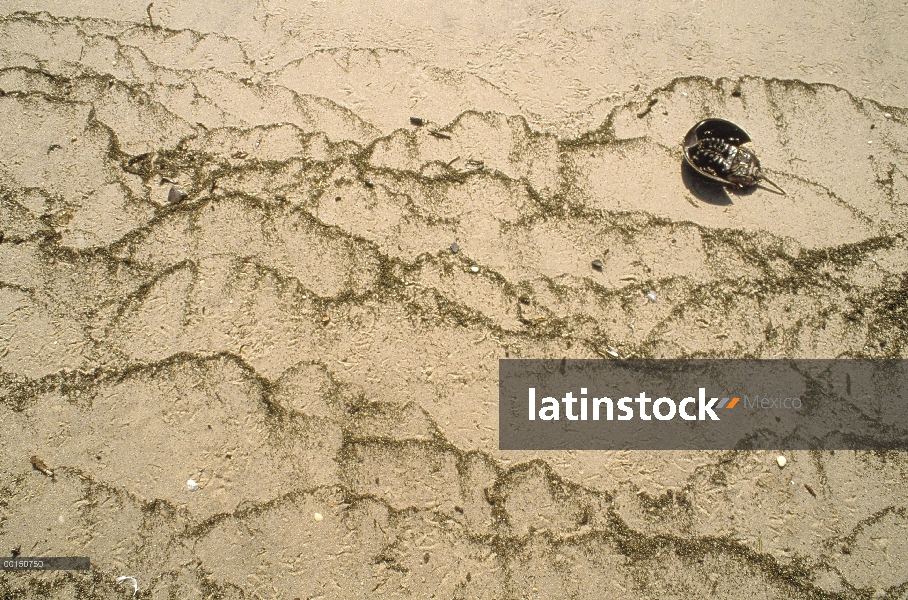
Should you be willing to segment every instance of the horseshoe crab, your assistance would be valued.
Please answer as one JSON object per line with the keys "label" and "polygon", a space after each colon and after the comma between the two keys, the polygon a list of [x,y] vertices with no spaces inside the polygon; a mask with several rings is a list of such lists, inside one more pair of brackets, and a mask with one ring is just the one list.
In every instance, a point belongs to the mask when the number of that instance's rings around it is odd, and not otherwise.
{"label": "horseshoe crab", "polygon": [[784,196],[785,191],[764,175],[758,159],[753,151],[741,146],[752,140],[742,128],[727,120],[711,118],[697,123],[686,135],[683,144],[684,160],[700,175],[738,189],[759,185],[762,180],[777,188]]}

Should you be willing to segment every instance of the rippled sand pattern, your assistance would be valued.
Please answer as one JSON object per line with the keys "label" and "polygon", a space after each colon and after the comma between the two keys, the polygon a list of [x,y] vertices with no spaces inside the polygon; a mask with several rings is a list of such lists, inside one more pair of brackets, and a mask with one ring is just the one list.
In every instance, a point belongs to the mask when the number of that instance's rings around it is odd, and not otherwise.
{"label": "rippled sand pattern", "polygon": [[[896,357],[908,357],[908,109],[876,102],[863,90],[755,76],[729,78],[671,77],[597,104],[565,126],[555,110],[521,102],[480,77],[428,64],[399,49],[319,49],[270,69],[253,63],[239,38],[145,23],[18,13],[0,21],[0,556],[91,556],[93,572],[0,573],[0,597],[122,599],[133,591],[116,576],[136,576],[140,598],[817,598],[908,598],[908,463],[904,453],[794,452],[781,470],[774,452],[499,452],[496,361],[506,357]],[[724,191],[681,168],[680,140],[690,125],[707,116],[722,116],[745,127],[769,176],[789,193]],[[30,465],[35,454],[55,472],[53,479]],[[427,97],[415,110],[406,100],[419,91]],[[186,192],[182,202],[169,202],[172,186]]]}

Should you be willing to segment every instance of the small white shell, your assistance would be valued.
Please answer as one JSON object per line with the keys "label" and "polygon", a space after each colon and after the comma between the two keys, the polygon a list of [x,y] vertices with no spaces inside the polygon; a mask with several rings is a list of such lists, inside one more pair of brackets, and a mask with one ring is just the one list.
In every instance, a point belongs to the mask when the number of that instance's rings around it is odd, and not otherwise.
{"label": "small white shell", "polygon": [[324,516],[319,513],[315,512],[313,516],[314,520],[318,522],[323,520]]}
{"label": "small white shell", "polygon": [[781,455],[777,457],[776,461],[778,465],[780,468],[784,468],[787,464],[787,460],[785,456]]}
{"label": "small white shell", "polygon": [[480,269],[478,266],[473,266],[472,265],[471,270],[473,273],[478,273]]}
{"label": "small white shell", "polygon": [[606,352],[610,355],[617,358],[619,355],[617,351],[614,347],[610,346],[606,347]]}
{"label": "small white shell", "polygon": [[654,291],[650,291],[644,296],[651,302],[655,302],[657,301],[657,297],[655,292]]}
{"label": "small white shell", "polygon": [[115,580],[118,584],[128,580],[130,580],[134,586],[134,592],[133,596],[135,596],[138,591],[138,586],[136,578],[131,576],[120,576]]}
{"label": "small white shell", "polygon": [[194,492],[199,490],[199,487],[196,481],[190,478],[187,482],[187,487],[190,492]]}

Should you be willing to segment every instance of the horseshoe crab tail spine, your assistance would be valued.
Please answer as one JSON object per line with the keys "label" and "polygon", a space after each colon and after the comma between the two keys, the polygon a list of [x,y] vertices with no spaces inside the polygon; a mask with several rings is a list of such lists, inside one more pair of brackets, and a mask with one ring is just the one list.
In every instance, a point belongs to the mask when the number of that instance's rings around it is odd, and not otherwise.
{"label": "horseshoe crab tail spine", "polygon": [[787,195],[784,189],[761,173],[760,172],[759,179],[760,181],[767,182],[781,192],[782,195]]}

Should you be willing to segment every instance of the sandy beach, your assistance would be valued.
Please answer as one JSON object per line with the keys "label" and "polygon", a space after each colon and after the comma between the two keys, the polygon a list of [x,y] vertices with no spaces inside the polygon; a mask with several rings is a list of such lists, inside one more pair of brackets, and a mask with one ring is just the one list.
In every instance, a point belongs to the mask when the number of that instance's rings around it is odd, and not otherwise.
{"label": "sandy beach", "polygon": [[[0,572],[0,598],[149,599],[519,598],[634,599],[908,599],[908,456],[902,451],[500,451],[497,361],[504,358],[908,358],[908,8],[903,1],[765,2],[746,6],[712,0],[665,0],[656,4],[337,2],[106,2],[1,0],[0,5],[0,556],[90,556],[91,571]],[[692,125],[708,117],[726,118],[746,129],[766,174],[786,191],[724,188],[684,168],[681,141]]]}

